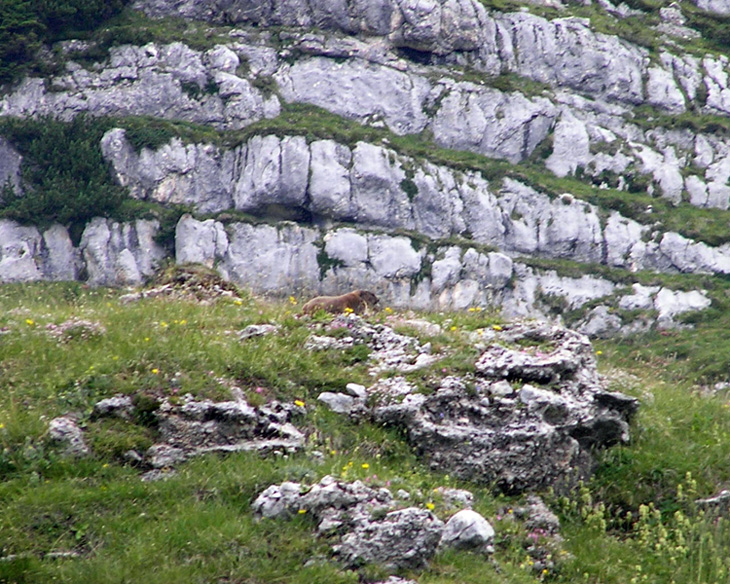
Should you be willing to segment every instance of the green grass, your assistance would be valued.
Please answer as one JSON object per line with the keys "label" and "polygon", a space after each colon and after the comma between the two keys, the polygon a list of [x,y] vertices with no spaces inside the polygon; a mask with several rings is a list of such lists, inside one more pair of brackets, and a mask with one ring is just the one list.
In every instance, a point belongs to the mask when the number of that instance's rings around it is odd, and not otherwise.
{"label": "green grass", "polygon": [[[730,413],[726,394],[708,398],[692,390],[705,374],[692,364],[712,353],[718,369],[728,370],[720,339],[721,313],[696,321],[697,330],[597,343],[601,368],[608,373],[620,366],[634,376],[611,374],[612,388],[638,396],[642,404],[632,429],[632,443],[601,452],[595,478],[585,486],[562,497],[542,493],[563,523],[564,549],[555,551],[557,568],[546,576],[535,570],[529,553],[530,533],[509,514],[522,500],[493,493],[487,486],[461,483],[423,465],[400,432],[364,422],[353,423],[315,404],[321,390],[340,389],[348,382],[371,383],[364,363],[338,351],[312,353],[302,348],[309,331],[304,322],[293,317],[302,301],[272,304],[243,293],[241,300],[225,299],[210,303],[156,298],[121,305],[118,291],[67,284],[3,285],[0,289],[0,463],[0,558],[0,582],[119,582],[151,579],[156,582],[371,582],[384,576],[377,566],[351,572],[330,559],[328,539],[314,537],[311,519],[255,521],[249,503],[268,485],[288,480],[314,483],[326,474],[409,490],[414,505],[434,504],[436,514],[449,515],[432,489],[443,484],[473,490],[476,508],[497,528],[496,552],[491,560],[472,552],[439,552],[426,570],[403,574],[424,583],[447,584],[481,581],[524,584],[548,580],[564,584],[645,582],[727,582],[729,534],[723,523],[699,515],[691,501],[717,492],[730,478]],[[138,470],[125,465],[120,455],[129,448],[143,448],[155,439],[155,427],[87,417],[94,401],[119,393],[168,396],[189,392],[202,398],[229,399],[218,377],[237,383],[254,403],[272,399],[307,402],[307,414],[299,421],[308,435],[306,451],[286,458],[265,458],[249,453],[192,459],[165,481],[141,483]],[[441,325],[443,332],[430,337],[405,324],[398,328],[448,355],[432,368],[409,377],[425,391],[439,375],[471,373],[475,352],[468,338],[472,331],[499,325],[499,317],[487,310],[458,313],[423,313],[421,317]],[[63,460],[45,438],[48,419],[69,411],[79,412],[95,456],[81,461]],[[58,324],[72,316],[100,323],[107,332],[88,339],[76,336],[62,343],[45,332],[46,323]],[[280,333],[241,342],[231,332],[262,321],[280,324]],[[371,318],[376,322],[397,321],[399,314],[384,310]],[[75,557],[51,557],[56,552],[74,552]],[[321,460],[309,456],[315,448],[325,455]]]}

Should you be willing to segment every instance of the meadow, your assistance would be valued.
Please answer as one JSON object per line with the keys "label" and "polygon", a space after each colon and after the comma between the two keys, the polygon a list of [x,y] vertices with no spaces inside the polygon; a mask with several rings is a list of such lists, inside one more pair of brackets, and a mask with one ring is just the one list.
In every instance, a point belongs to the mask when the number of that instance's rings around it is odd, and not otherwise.
{"label": "meadow", "polygon": [[[249,504],[268,485],[288,480],[312,484],[328,474],[414,493],[413,504],[430,508],[444,520],[449,512],[433,493],[436,486],[457,486],[474,492],[476,509],[492,523],[497,533],[493,557],[467,551],[440,552],[424,571],[401,574],[422,583],[527,583],[730,582],[728,519],[697,506],[696,499],[717,494],[730,479],[730,412],[725,390],[711,391],[707,376],[693,373],[692,360],[713,349],[711,323],[698,322],[694,330],[595,343],[601,369],[610,387],[640,398],[641,406],[633,425],[631,443],[601,452],[594,479],[568,493],[539,493],[561,520],[562,541],[551,570],[535,571],[528,549],[537,537],[511,516],[526,497],[501,495],[489,486],[463,483],[425,466],[398,432],[364,421],[354,422],[332,413],[315,399],[322,390],[339,390],[350,381],[368,385],[367,350],[312,352],[303,347],[312,325],[330,318],[320,314],[313,322],[297,317],[303,299],[269,300],[238,291],[213,297],[181,295],[119,301],[125,291],[89,288],[78,283],[2,285],[0,296],[0,582],[228,582],[247,583],[374,582],[387,576],[377,565],[348,571],[331,558],[326,540],[315,536],[311,519],[303,515],[285,523],[254,518]],[[230,385],[240,388],[251,405],[275,400],[305,403],[306,412],[298,423],[308,436],[304,450],[286,457],[264,457],[255,453],[203,456],[184,463],[166,480],[144,482],[122,453],[148,447],[156,437],[154,423],[133,425],[91,417],[94,402],[120,393],[143,399],[189,395],[216,400],[230,399]],[[441,325],[441,332],[431,337],[399,323],[407,315],[385,307],[367,318],[419,336],[447,356],[433,366],[456,374],[467,373],[477,351],[470,344],[468,331],[502,322],[488,310],[415,315]],[[94,454],[84,459],[64,459],[48,438],[48,421],[69,411],[76,414]],[[241,341],[235,332],[251,324],[278,324],[280,333]],[[426,381],[430,371],[412,373],[413,382]]]}

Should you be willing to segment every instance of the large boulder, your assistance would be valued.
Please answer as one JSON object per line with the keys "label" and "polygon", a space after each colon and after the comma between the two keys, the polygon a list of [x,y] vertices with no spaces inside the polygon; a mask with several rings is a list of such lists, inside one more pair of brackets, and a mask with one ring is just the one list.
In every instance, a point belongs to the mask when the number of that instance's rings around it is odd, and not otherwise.
{"label": "large boulder", "polygon": [[498,332],[492,331],[483,338],[492,339],[475,364],[478,375],[470,391],[463,379],[451,377],[444,378],[435,392],[427,395],[412,392],[399,402],[376,406],[373,414],[378,422],[403,428],[412,444],[434,467],[466,480],[473,480],[496,486],[507,492],[562,487],[591,473],[592,450],[628,441],[629,435],[629,420],[637,405],[635,399],[606,391],[598,375],[591,345],[585,336],[567,329],[540,323],[511,324]]}

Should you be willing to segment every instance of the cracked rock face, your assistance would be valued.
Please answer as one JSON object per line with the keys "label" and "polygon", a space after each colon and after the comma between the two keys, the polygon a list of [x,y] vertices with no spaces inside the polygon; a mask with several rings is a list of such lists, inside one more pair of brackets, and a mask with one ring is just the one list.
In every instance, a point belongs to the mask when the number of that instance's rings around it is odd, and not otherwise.
{"label": "cracked rock face", "polygon": [[395,332],[391,327],[381,324],[371,324],[355,314],[342,314],[335,317],[328,326],[330,331],[345,330],[346,334],[339,338],[324,336],[312,335],[304,346],[312,350],[337,349],[345,349],[359,344],[368,346],[372,351],[369,357],[371,375],[388,370],[402,372],[408,372],[423,368],[437,360],[436,356],[430,355],[430,344],[423,345],[415,338]]}
{"label": "cracked rock face", "polygon": [[408,508],[388,513],[382,521],[357,523],[354,530],[344,536],[340,545],[336,547],[335,551],[346,565],[355,566],[367,563],[379,563],[390,569],[416,569],[425,567],[427,559],[434,555],[441,537],[443,523],[428,510],[415,508]]}
{"label": "cracked rock face", "polygon": [[508,326],[498,333],[476,362],[477,378],[470,388],[462,378],[446,377],[435,393],[428,396],[411,392],[399,403],[375,406],[374,417],[378,422],[402,427],[407,431],[408,439],[435,467],[464,479],[495,485],[504,491],[513,492],[565,485],[589,473],[591,468],[591,449],[629,441],[629,419],[637,407],[637,401],[621,394],[606,392],[598,375],[591,346],[585,336],[563,328],[539,323],[525,323]]}
{"label": "cracked rock face", "polygon": [[271,486],[264,490],[252,504],[253,512],[261,518],[276,519],[291,517],[300,513],[310,513],[317,523],[319,535],[336,537],[332,551],[347,567],[356,567],[365,563],[376,563],[388,570],[415,569],[423,568],[439,547],[481,547],[485,552],[495,533],[486,519],[474,511],[465,510],[455,514],[446,525],[429,510],[414,507],[400,508],[389,489],[369,487],[359,480],[349,483],[327,475],[318,483],[310,486],[289,482]]}
{"label": "cracked rock face", "polygon": [[[181,405],[172,405],[169,400],[163,401],[157,413],[161,438],[164,445],[180,451],[183,459],[190,456],[212,452],[230,452],[254,450],[267,452],[272,450],[291,451],[299,449],[303,444],[304,436],[290,421],[293,407],[272,402],[266,406],[254,408],[244,402],[236,401],[225,402],[199,401],[190,399]],[[164,459],[170,453],[166,451],[161,461],[153,454],[150,461],[153,467],[165,467]]]}
{"label": "cracked rock face", "polygon": [[[304,442],[304,436],[292,423],[292,417],[300,409],[296,406],[273,401],[264,406],[256,407],[249,406],[245,401],[214,402],[209,400],[199,401],[185,395],[179,403],[166,399],[159,402],[159,406],[153,409],[159,435],[159,442],[150,447],[145,453],[130,452],[128,459],[136,464],[153,469],[169,469],[191,457],[214,452],[258,451],[263,453],[278,452],[292,452],[301,448]],[[132,423],[139,412],[129,396],[116,396],[99,401],[93,409],[93,418],[116,417]],[[58,433],[68,426],[55,420],[50,431]],[[63,431],[62,436],[70,435],[68,431]],[[83,437],[79,429],[79,439]],[[67,418],[58,418],[62,422]]]}

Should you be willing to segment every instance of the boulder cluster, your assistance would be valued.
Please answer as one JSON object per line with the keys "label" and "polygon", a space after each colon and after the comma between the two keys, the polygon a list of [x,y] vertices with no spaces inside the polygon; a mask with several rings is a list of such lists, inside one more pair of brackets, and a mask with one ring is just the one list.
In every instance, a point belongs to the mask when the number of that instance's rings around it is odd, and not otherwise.
{"label": "boulder cluster", "polygon": [[[402,428],[413,446],[433,467],[463,479],[494,485],[508,493],[571,485],[590,474],[593,450],[629,441],[629,420],[638,406],[637,400],[620,393],[607,391],[596,369],[596,357],[586,336],[571,330],[541,322],[526,321],[474,332],[475,345],[482,351],[474,364],[476,374],[463,376],[447,375],[438,377],[431,392],[423,392],[417,385],[397,376],[379,379],[360,396],[327,392],[319,397],[333,409],[356,417],[369,415],[378,423]],[[373,327],[354,315],[338,317],[348,322],[354,334],[337,339],[343,344],[375,338]],[[399,353],[389,365],[390,371],[398,371],[399,365],[408,371],[421,358],[423,347],[415,343],[408,355]],[[440,357],[432,355],[420,368],[432,365]],[[376,353],[371,358],[375,368],[382,356]]]}

